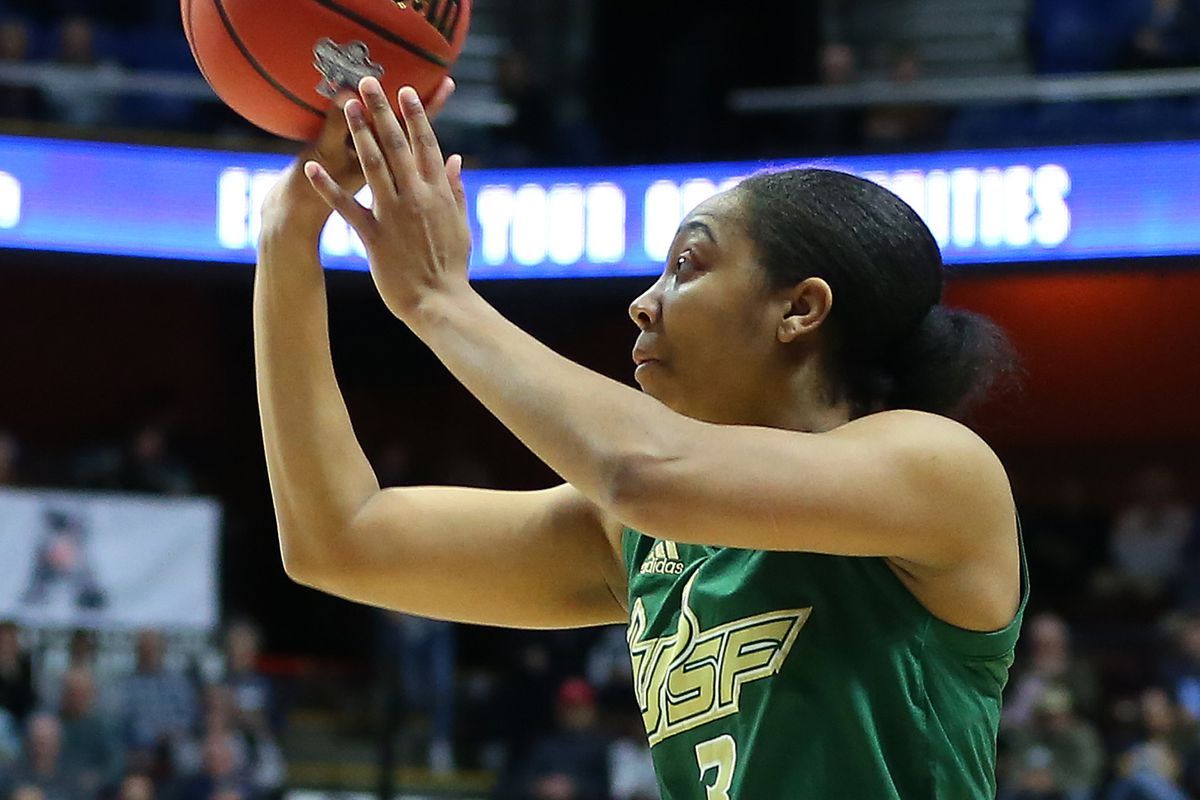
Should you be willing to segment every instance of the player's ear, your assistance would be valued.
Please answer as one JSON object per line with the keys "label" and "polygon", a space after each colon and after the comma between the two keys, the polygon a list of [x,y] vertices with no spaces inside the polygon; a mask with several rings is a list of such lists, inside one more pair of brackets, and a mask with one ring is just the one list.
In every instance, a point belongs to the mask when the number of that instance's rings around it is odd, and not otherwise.
{"label": "player's ear", "polygon": [[787,290],[783,298],[786,303],[786,310],[779,322],[777,336],[781,343],[791,343],[817,330],[828,317],[833,305],[833,293],[831,287],[824,279],[813,277],[805,280]]}

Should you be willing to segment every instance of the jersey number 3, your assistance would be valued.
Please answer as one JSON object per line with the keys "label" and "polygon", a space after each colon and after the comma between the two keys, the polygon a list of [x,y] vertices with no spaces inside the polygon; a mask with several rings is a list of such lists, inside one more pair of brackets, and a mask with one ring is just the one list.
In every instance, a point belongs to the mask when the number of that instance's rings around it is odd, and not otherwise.
{"label": "jersey number 3", "polygon": [[[733,774],[736,764],[736,744],[732,736],[727,734],[696,745],[695,751],[700,773],[700,782],[705,788],[707,800],[730,800],[729,790],[733,781]],[[712,785],[705,783],[705,775],[711,768],[716,768],[716,775]]]}

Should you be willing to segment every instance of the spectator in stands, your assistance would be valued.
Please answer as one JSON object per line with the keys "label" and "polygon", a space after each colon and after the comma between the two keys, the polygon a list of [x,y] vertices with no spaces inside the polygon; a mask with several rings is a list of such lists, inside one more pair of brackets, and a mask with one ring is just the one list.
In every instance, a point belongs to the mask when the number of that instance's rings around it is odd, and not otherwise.
{"label": "spectator in stands", "polygon": [[1057,784],[1053,768],[1053,754],[1045,747],[1035,747],[1022,754],[1022,758],[1018,765],[1019,769],[1012,792],[1001,796],[1008,800],[1072,800]]}
{"label": "spectator in stands", "polygon": [[67,773],[76,776],[76,783],[90,796],[116,788],[124,768],[123,752],[114,721],[99,712],[95,706],[96,688],[93,677],[85,667],[75,667],[65,675],[61,705],[62,745],[62,766]]}
{"label": "spectator in stands", "polygon": [[[0,486],[10,486],[18,484],[18,458],[19,452],[15,436],[6,431],[0,430]],[[8,23],[0,23],[0,53],[3,49],[3,39],[4,35],[3,26]],[[9,87],[0,86],[0,106],[5,102],[3,98]],[[4,112],[0,110],[0,116]]]}
{"label": "spectator in stands", "polygon": [[[1010,745],[1014,760],[1021,766],[1023,774],[1016,776],[1012,783],[1027,792],[1032,790],[1031,779],[1038,789],[1061,792],[1066,800],[1087,800],[1100,781],[1104,764],[1104,752],[1100,737],[1093,726],[1075,715],[1070,694],[1065,688],[1055,687],[1045,691],[1038,700],[1030,725],[1011,733]],[[1049,773],[1051,779],[1047,787],[1042,771]],[[1047,762],[1042,755],[1050,757]]]}
{"label": "spectator in stands", "polygon": [[[47,93],[47,104],[51,117],[56,121],[79,127],[93,127],[111,124],[115,121],[114,113],[115,105],[112,95],[98,90],[93,80],[68,79],[55,81]],[[94,23],[86,16],[70,16],[63,19],[59,26],[59,40],[55,61],[59,66],[88,70],[95,77],[120,72],[120,68],[114,63],[101,60],[96,50],[96,29]]]}
{"label": "spectator in stands", "polygon": [[[895,104],[875,106],[867,112],[863,124],[863,136],[868,146],[887,149],[930,142],[941,126],[941,118],[938,112],[927,106]],[[909,86],[921,80],[923,68],[919,52],[911,48],[900,50],[893,63],[890,74],[890,82],[898,87]]]}
{"label": "spectator in stands", "polygon": [[46,800],[87,800],[74,776],[67,772],[61,760],[62,730],[60,722],[53,714],[40,712],[31,716],[28,721],[25,745],[19,760],[5,775],[0,775],[0,796],[10,793],[14,793],[22,787],[32,787],[41,791]]}
{"label": "spectator in stands", "polygon": [[[40,89],[31,85],[15,84],[0,84],[0,118],[31,120],[40,119],[44,114],[45,99]],[[0,21],[0,64],[22,64],[28,62],[31,34],[29,25],[21,19],[10,18]],[[15,441],[5,433],[0,432],[0,486],[14,481],[4,478],[4,451],[6,443],[14,449],[10,456],[15,457]]]}
{"label": "spectator in stands", "polygon": [[512,107],[515,115],[511,125],[496,129],[493,134],[494,149],[489,160],[497,167],[531,167],[557,162],[561,153],[560,124],[552,98],[530,66],[528,57],[524,53],[513,51],[500,56],[496,66],[496,87],[501,98]]}
{"label": "spectator in stands", "polygon": [[425,713],[430,721],[430,735],[428,751],[428,765],[437,774],[445,774],[453,770],[455,675],[457,633],[454,624],[397,613],[390,613],[386,615],[384,636],[389,640],[385,645],[393,653],[399,668],[399,679],[405,708],[408,713]]}
{"label": "spectator in stands", "polygon": [[4,709],[0,709],[0,774],[16,760],[20,752],[20,734],[18,725],[10,713]]}
{"label": "spectator in stands", "polygon": [[1182,712],[1194,723],[1200,724],[1200,612],[1191,612],[1176,623],[1174,627],[1174,652],[1166,661],[1161,670],[1161,677],[1174,696]]}
{"label": "spectator in stands", "polygon": [[238,725],[243,728],[270,731],[278,726],[279,718],[270,680],[258,670],[261,647],[261,635],[258,627],[248,620],[234,620],[227,628],[225,639],[225,651],[227,667],[223,683],[231,690]]}
{"label": "spectator in stands", "polygon": [[631,703],[627,706],[623,715],[621,729],[609,748],[610,797],[614,800],[659,800],[658,784],[646,738],[644,723],[635,705]]}
{"label": "spectator in stands", "polygon": [[11,621],[0,621],[0,708],[7,712],[17,724],[22,724],[37,702],[34,687],[30,656],[21,647],[19,627]]}
{"label": "spectator in stands", "polygon": [[[857,109],[829,109],[802,116],[795,132],[801,141],[811,142],[812,146],[822,151],[841,151],[857,149],[861,144],[864,121],[862,110]],[[834,42],[823,46],[819,52],[818,63],[818,76],[821,87],[834,88],[851,86],[859,81],[857,52],[848,43]]]}
{"label": "spectator in stands", "polygon": [[1024,639],[1029,642],[1028,649],[1017,661],[1017,669],[1008,691],[1002,717],[1002,728],[1006,730],[1025,728],[1031,724],[1036,709],[1048,691],[1058,688],[1066,690],[1071,700],[1070,707],[1084,717],[1092,717],[1096,711],[1099,692],[1099,682],[1093,667],[1087,660],[1076,657],[1070,642],[1070,629],[1062,617],[1049,613],[1041,613],[1028,620]]}
{"label": "spectator in stands", "polygon": [[497,793],[498,798],[517,800],[603,800],[608,797],[609,782],[608,767],[608,744],[597,728],[597,712],[593,688],[582,678],[572,678],[563,683],[558,694],[558,730],[540,739],[534,746],[526,762],[517,766],[512,780],[502,784]]}
{"label": "spectator in stands", "polygon": [[1125,59],[1125,65],[1132,68],[1169,68],[1195,66],[1200,64],[1200,7],[1195,0],[1153,0],[1146,19],[1135,31]]}
{"label": "spectator in stands", "polygon": [[67,673],[76,668],[83,668],[92,675],[96,689],[96,707],[102,714],[115,715],[120,713],[119,685],[122,673],[111,665],[111,659],[107,664],[99,659],[95,632],[87,629],[76,629],[71,635],[65,653],[56,649],[46,648],[39,656],[35,685],[42,705],[49,708],[57,708],[61,701],[61,694]]}
{"label": "spectator in stands", "polygon": [[239,767],[233,744],[227,736],[219,732],[214,732],[205,738],[202,749],[202,766],[200,772],[184,782],[176,796],[177,800],[215,800],[224,792],[231,792],[244,800],[253,797],[244,770]]}
{"label": "spectator in stands", "polygon": [[1074,476],[1067,476],[1060,481],[1046,507],[1026,509],[1021,514],[1031,572],[1038,576],[1040,602],[1049,607],[1081,613],[1090,601],[1088,593],[1093,575],[1106,563],[1108,550],[1107,541],[1111,526],[1110,518],[1093,503],[1083,482]]}
{"label": "spectator in stands", "polygon": [[1107,796],[1107,800],[1191,800],[1178,783],[1181,769],[1178,759],[1168,748],[1156,743],[1146,743],[1132,748],[1121,754],[1117,762],[1117,781]]}
{"label": "spectator in stands", "polygon": [[126,776],[123,780],[117,795],[117,800],[155,800],[155,788],[153,780],[147,775],[139,773],[133,773]]}
{"label": "spectator in stands", "polygon": [[162,633],[152,630],[140,632],[137,639],[137,671],[126,680],[124,714],[126,721],[129,746],[140,762],[149,759],[160,745],[177,741],[191,730],[196,717],[196,702],[193,687],[185,675],[165,669],[165,643]]}
{"label": "spectator in stands", "polygon": [[1178,496],[1176,479],[1173,473],[1163,467],[1153,467],[1142,472],[1135,481],[1135,500],[1117,516],[1111,542],[1111,559],[1121,584],[1140,598],[1153,602],[1163,599],[1183,574],[1185,551],[1194,532],[1195,510]]}
{"label": "spectator in stands", "polygon": [[131,440],[125,460],[122,482],[123,488],[129,491],[173,495],[185,495],[194,492],[195,488],[193,477],[186,464],[169,451],[167,431],[163,425],[156,423],[148,423],[139,429]]}
{"label": "spectator in stands", "polygon": [[243,720],[237,709],[234,689],[225,684],[213,684],[206,687],[204,693],[204,713],[201,727],[195,739],[182,742],[175,750],[175,764],[183,775],[192,775],[203,772],[215,740],[222,740],[231,760],[230,775],[236,776],[237,785],[253,791],[256,796],[273,796],[283,785],[285,769],[282,755],[262,715],[257,713]]}
{"label": "spectator in stands", "polygon": [[38,786],[27,784],[22,784],[13,789],[9,796],[11,800],[47,800],[47,796]]}

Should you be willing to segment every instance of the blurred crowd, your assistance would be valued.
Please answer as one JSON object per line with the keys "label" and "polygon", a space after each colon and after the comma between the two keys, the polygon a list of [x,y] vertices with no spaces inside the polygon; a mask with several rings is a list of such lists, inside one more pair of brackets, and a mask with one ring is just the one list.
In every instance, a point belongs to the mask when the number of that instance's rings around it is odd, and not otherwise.
{"label": "blurred crowd", "polygon": [[[867,81],[909,86],[930,77],[920,46],[910,41],[854,42],[829,33],[821,43],[812,32],[823,28],[818,10],[778,12],[778,24],[769,30],[744,31],[718,6],[693,8],[684,16],[669,4],[651,12],[642,26],[629,26],[622,13],[606,23],[607,5],[594,3],[589,57],[525,52],[518,41],[495,55],[490,81],[496,98],[513,108],[513,123],[453,134],[481,165],[507,167],[836,152],[878,151],[939,146],[987,146],[1195,136],[1200,130],[1200,104],[1190,97],[1130,98],[1122,102],[990,103],[952,107],[897,104],[769,117],[739,117],[718,100],[737,88],[806,84],[843,88]],[[97,92],[94,82],[77,79],[79,69],[118,77],[143,71],[198,76],[178,19],[178,4],[169,0],[105,3],[90,0],[0,0],[0,119],[46,121],[82,128],[131,128],[190,133],[257,135],[255,130],[218,102],[142,94]],[[1029,72],[1046,74],[1200,66],[1200,0],[1030,0],[1026,23],[1025,60]],[[48,65],[62,69],[57,79],[33,82],[2,77],[5,66]],[[680,44],[661,45],[662,30],[670,28]],[[692,61],[680,47],[703,50],[704,60]],[[646,60],[625,57],[630,50],[646,53]],[[641,123],[630,129],[630,114]]]}
{"label": "blurred crowd", "polygon": [[[1000,741],[1000,800],[1181,800],[1200,797],[1200,550],[1200,514],[1171,469],[1150,466],[1130,471],[1121,492],[1099,491],[1074,477],[1030,489],[1019,473],[1014,475],[1033,587],[1030,609],[1006,696]],[[125,647],[126,661],[97,658],[94,634],[80,630],[58,651],[22,647],[39,639],[9,623],[0,627],[0,783],[3,799],[167,798],[221,800],[275,797],[283,784],[287,752],[279,688],[259,672],[259,636],[253,625],[234,623],[209,666],[164,658],[164,637],[149,630]],[[406,745],[399,761],[444,776],[463,769],[483,769],[496,776],[494,800],[652,800],[657,797],[652,766],[632,692],[627,646],[622,628],[554,632],[497,632],[379,612],[376,618],[375,680],[327,689],[330,709],[360,701],[396,711],[369,713],[370,724],[394,730]],[[142,425],[124,444],[86,448],[59,464],[61,485],[185,495],[199,482],[170,443],[165,422]],[[488,466],[460,454],[434,473],[417,476],[411,452],[395,444],[375,459],[384,484],[402,484],[425,478],[464,485],[488,485]],[[13,435],[0,433],[0,485],[43,485],[50,468],[22,451]]]}
{"label": "blurred crowd", "polygon": [[26,636],[13,622],[0,622],[0,797],[22,800],[91,800],[96,797],[123,800],[264,800],[281,797],[285,774],[284,761],[276,737],[279,720],[270,682],[258,672],[259,633],[248,621],[229,624],[222,648],[205,659],[169,658],[166,636],[159,630],[140,631],[132,642],[101,647],[97,632],[77,629],[61,647]]}

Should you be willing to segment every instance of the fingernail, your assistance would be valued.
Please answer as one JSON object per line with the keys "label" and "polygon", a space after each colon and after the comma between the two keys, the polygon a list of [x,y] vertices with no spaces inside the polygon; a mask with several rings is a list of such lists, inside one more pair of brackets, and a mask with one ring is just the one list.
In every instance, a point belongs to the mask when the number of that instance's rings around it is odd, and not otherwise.
{"label": "fingernail", "polygon": [[362,79],[359,85],[360,92],[365,95],[368,94],[376,95],[382,93],[382,86],[376,77],[368,76]]}
{"label": "fingernail", "polygon": [[400,91],[400,100],[409,107],[416,108],[420,106],[421,102],[418,94],[414,88],[410,86],[405,86]]}
{"label": "fingernail", "polygon": [[347,103],[345,108],[348,119],[353,123],[359,124],[365,122],[365,116],[362,104],[357,100],[352,100]]}

